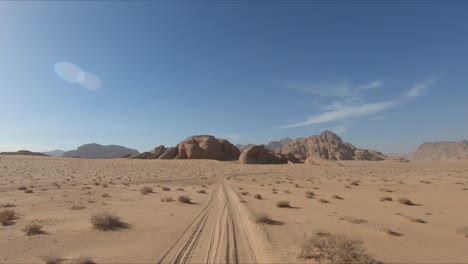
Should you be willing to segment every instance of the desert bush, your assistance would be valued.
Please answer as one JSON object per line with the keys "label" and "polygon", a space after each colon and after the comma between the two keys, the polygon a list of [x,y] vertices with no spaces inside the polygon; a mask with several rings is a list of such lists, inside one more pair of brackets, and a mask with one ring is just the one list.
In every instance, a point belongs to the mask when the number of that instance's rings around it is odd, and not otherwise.
{"label": "desert bush", "polygon": [[32,190],[28,189],[23,192],[27,193],[34,193],[34,191]]}
{"label": "desert bush", "polygon": [[367,223],[367,220],[356,218],[348,216],[344,216],[346,217],[340,217],[339,220],[347,221],[348,222],[354,224],[360,224]]}
{"label": "desert bush", "polygon": [[332,198],[342,200],[345,199],[337,195],[333,195]]}
{"label": "desert bush", "polygon": [[283,201],[278,201],[276,204],[277,207],[282,208],[287,208],[291,207],[290,204],[290,202],[289,201],[281,200]]}
{"label": "desert bush", "polygon": [[381,197],[379,200],[382,202],[386,201],[390,201],[394,200],[390,197]]}
{"label": "desert bush", "polygon": [[164,197],[160,199],[162,200],[160,201],[165,202],[170,202],[175,201],[170,197]]}
{"label": "desert bush", "polygon": [[25,228],[22,229],[22,230],[26,235],[30,236],[42,234],[46,233],[42,230],[43,226],[38,224],[33,224],[35,223],[27,225]]}
{"label": "desert bush", "polygon": [[410,199],[404,198],[399,198],[399,200],[398,200],[401,204],[410,205],[415,205]]}
{"label": "desert bush", "polygon": [[426,221],[420,218],[410,217],[407,218],[412,222],[421,223],[427,223]]}
{"label": "desert bush", "polygon": [[106,193],[105,193],[101,195],[103,198],[107,198],[111,196],[110,195]]}
{"label": "desert bush", "polygon": [[185,191],[185,189],[183,188],[178,188],[175,190],[180,191]]}
{"label": "desert bush", "polygon": [[318,201],[321,203],[329,203],[329,201],[325,199],[319,199]]}
{"label": "desert bush", "polygon": [[254,195],[254,198],[257,199],[261,200],[262,198],[263,197],[259,194]]}
{"label": "desert bush", "polygon": [[102,187],[104,188],[108,188],[108,185],[107,184],[103,184]]}
{"label": "desert bush", "polygon": [[256,213],[252,213],[253,221],[254,219],[255,223],[267,224],[271,224],[273,222],[267,214],[259,212],[254,212]]}
{"label": "desert bush", "polygon": [[0,207],[7,208],[17,207],[13,204],[9,203],[4,203],[0,205]]}
{"label": "desert bush", "polygon": [[91,257],[85,256],[80,256],[76,258],[71,260],[71,264],[95,264],[95,263],[92,259]]}
{"label": "desert bush", "polygon": [[149,186],[145,186],[140,189],[141,194],[145,195],[151,193],[153,193],[153,188]]}
{"label": "desert bush", "polygon": [[456,233],[462,235],[467,238],[468,238],[468,226],[463,226],[465,227],[459,228],[456,232]]}
{"label": "desert bush", "polygon": [[72,210],[81,210],[87,208],[84,206],[79,205],[75,205],[70,208]]}
{"label": "desert bush", "polygon": [[44,261],[45,264],[61,264],[64,260],[63,258],[55,254],[51,254],[53,253],[46,255],[41,257],[42,261]]}
{"label": "desert bush", "polygon": [[426,180],[422,180],[419,182],[426,184],[431,184],[431,182]]}
{"label": "desert bush", "polygon": [[239,193],[242,195],[247,195],[250,193],[246,191],[243,191]]}
{"label": "desert bush", "polygon": [[129,226],[121,221],[119,216],[110,213],[104,212],[100,212],[102,213],[98,213],[91,215],[90,221],[94,228],[104,231],[122,229],[122,228],[126,228]]}
{"label": "desert bush", "polygon": [[197,193],[206,194],[206,191],[202,189],[203,190],[198,190]]}
{"label": "desert bush", "polygon": [[360,181],[358,180],[353,180],[355,181],[351,181],[350,184],[350,185],[355,186],[360,186]]}
{"label": "desert bush", "polygon": [[27,190],[27,187],[25,186],[21,186],[16,189],[20,190],[24,190],[22,191]]}
{"label": "desert bush", "polygon": [[379,190],[379,191],[384,192],[394,192],[391,190],[386,188],[382,188],[380,189]]}
{"label": "desert bush", "polygon": [[17,214],[14,210],[8,209],[0,211],[0,223],[4,226],[11,225],[13,220],[15,220],[19,218]]}
{"label": "desert bush", "polygon": [[305,193],[305,197],[309,199],[314,198],[314,192],[312,191],[306,191]]}
{"label": "desert bush", "polygon": [[388,228],[383,227],[382,226],[379,230],[389,235],[394,236],[402,236],[403,234],[392,230]]}
{"label": "desert bush", "polygon": [[169,191],[172,190],[168,187],[162,187],[162,190],[165,191]]}
{"label": "desert bush", "polygon": [[381,263],[373,258],[365,251],[362,240],[348,237],[343,235],[335,235],[324,232],[318,232],[304,241],[300,255],[303,259],[313,259],[320,262],[329,262],[338,264],[347,263],[372,264]]}
{"label": "desert bush", "polygon": [[180,196],[178,199],[178,201],[182,203],[186,203],[188,204],[192,203],[191,200],[192,199],[187,196]]}

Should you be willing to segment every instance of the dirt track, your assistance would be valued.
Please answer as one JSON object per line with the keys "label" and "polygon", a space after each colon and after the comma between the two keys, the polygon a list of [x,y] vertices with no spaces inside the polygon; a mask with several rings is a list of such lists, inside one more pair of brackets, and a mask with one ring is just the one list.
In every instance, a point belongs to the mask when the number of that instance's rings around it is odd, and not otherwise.
{"label": "dirt track", "polygon": [[206,205],[189,225],[177,241],[161,258],[157,263],[262,263],[269,262],[266,254],[264,237],[261,231],[249,218],[249,212],[245,206],[239,201],[239,198],[226,181],[221,183],[216,184]]}

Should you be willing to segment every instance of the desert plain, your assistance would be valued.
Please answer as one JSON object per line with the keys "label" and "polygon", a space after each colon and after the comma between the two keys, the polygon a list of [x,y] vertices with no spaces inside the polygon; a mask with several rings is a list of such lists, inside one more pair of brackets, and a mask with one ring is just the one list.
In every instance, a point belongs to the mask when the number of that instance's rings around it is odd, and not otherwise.
{"label": "desert plain", "polygon": [[[85,256],[97,263],[222,263],[226,262],[313,263],[324,260],[300,256],[306,239],[317,232],[341,235],[360,240],[367,253],[374,259],[386,263],[468,263],[468,161],[397,162],[393,161],[319,161],[315,163],[270,165],[241,164],[237,161],[191,160],[84,159],[24,156],[0,156],[0,211],[12,210],[16,216],[0,226],[0,263],[42,263],[48,257],[54,256],[66,263]],[[91,217],[104,213],[119,216],[121,225],[109,230],[102,230],[93,225]],[[27,230],[33,224],[39,225],[40,231],[28,235]],[[269,220],[259,222],[259,216]]]}

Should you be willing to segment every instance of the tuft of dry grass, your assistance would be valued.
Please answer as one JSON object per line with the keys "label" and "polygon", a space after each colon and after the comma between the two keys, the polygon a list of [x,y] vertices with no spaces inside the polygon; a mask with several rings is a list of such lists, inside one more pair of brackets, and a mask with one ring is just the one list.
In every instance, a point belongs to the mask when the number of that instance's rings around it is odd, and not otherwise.
{"label": "tuft of dry grass", "polygon": [[9,209],[4,210],[0,211],[0,223],[4,226],[6,226],[11,225],[13,220],[17,220],[19,218],[17,213],[13,210]]}
{"label": "tuft of dry grass", "polygon": [[153,188],[149,186],[145,186],[141,188],[140,191],[141,194],[146,195],[152,193],[153,193]]}
{"label": "tuft of dry grass", "polygon": [[180,191],[185,191],[185,189],[183,188],[178,188],[175,190]]}
{"label": "tuft of dry grass", "polygon": [[27,187],[25,186],[21,186],[16,189],[20,190],[24,190],[22,191],[27,190]]}
{"label": "tuft of dry grass", "polygon": [[178,199],[179,202],[183,203],[190,204],[192,203],[191,198],[190,198],[187,196],[180,196]]}
{"label": "tuft of dry grass", "polygon": [[278,201],[276,204],[277,207],[282,208],[290,208],[291,206],[290,207],[290,202],[285,200],[281,200],[283,201]]}
{"label": "tuft of dry grass", "polygon": [[254,195],[254,198],[257,199],[261,200],[262,198],[263,197],[259,194]]}
{"label": "tuft of dry grass", "polygon": [[207,192],[205,190],[201,189],[202,190],[198,190],[197,193],[206,194]]}
{"label": "tuft of dry grass", "polygon": [[71,264],[94,264],[97,263],[93,261],[91,257],[87,256],[80,256],[76,258],[71,260]]}
{"label": "tuft of dry grass", "polygon": [[404,198],[399,198],[398,201],[402,204],[408,205],[412,206],[417,204],[413,203],[410,199]]}
{"label": "tuft of dry grass", "polygon": [[333,195],[332,198],[342,200],[345,199],[337,195]]}
{"label": "tuft of dry grass", "polygon": [[30,236],[42,234],[44,234],[46,233],[42,230],[43,226],[38,224],[33,224],[35,223],[27,225],[24,229],[23,227],[22,231],[27,235]]}
{"label": "tuft of dry grass", "polygon": [[17,207],[15,205],[7,202],[8,203],[4,203],[0,205],[0,207],[7,208]]}
{"label": "tuft of dry grass", "polygon": [[368,221],[364,219],[361,219],[348,216],[344,216],[346,217],[340,217],[339,220],[347,221],[348,222],[354,224],[360,224],[367,223]]}
{"label": "tuft of dry grass", "polygon": [[319,199],[318,201],[321,203],[329,203],[329,201],[325,199]]}
{"label": "tuft of dry grass", "polygon": [[79,205],[75,205],[70,208],[72,210],[81,210],[87,208],[84,206]]}
{"label": "tuft of dry grass", "polygon": [[468,238],[468,226],[465,226],[460,228],[455,232],[458,234],[462,235],[467,238]]}
{"label": "tuft of dry grass", "polygon": [[392,230],[388,228],[382,227],[379,229],[380,231],[392,236],[402,236],[403,234]]}
{"label": "tuft of dry grass", "polygon": [[390,197],[381,197],[379,200],[382,202],[386,201],[390,201],[394,200]]}
{"label": "tuft of dry grass", "polygon": [[175,201],[171,198],[173,197],[165,197],[161,198],[161,201],[164,202],[170,202]]}
{"label": "tuft of dry grass", "polygon": [[110,213],[104,212],[100,212],[102,213],[98,213],[91,215],[90,221],[94,228],[95,228],[102,231],[115,230],[127,228],[130,227],[125,223],[121,221],[119,216]]}
{"label": "tuft of dry grass", "polygon": [[52,253],[41,257],[41,260],[46,264],[60,264],[65,260],[60,256]]}
{"label": "tuft of dry grass", "polygon": [[366,252],[362,240],[341,235],[336,235],[325,232],[318,232],[305,240],[303,244],[300,256],[305,259],[313,259],[319,262],[327,262],[339,264],[344,263],[375,264],[380,263],[380,262],[374,259]]}
{"label": "tuft of dry grass", "polygon": [[426,223],[428,222],[420,218],[412,217],[408,217],[408,218],[411,222],[422,223]]}
{"label": "tuft of dry grass", "polygon": [[34,191],[30,189],[28,189],[23,192],[27,193],[34,193]]}
{"label": "tuft of dry grass", "polygon": [[314,194],[315,195],[313,191],[306,191],[305,193],[305,197],[308,199],[314,198]]}
{"label": "tuft of dry grass", "polygon": [[169,191],[172,190],[168,187],[162,187],[162,191]]}

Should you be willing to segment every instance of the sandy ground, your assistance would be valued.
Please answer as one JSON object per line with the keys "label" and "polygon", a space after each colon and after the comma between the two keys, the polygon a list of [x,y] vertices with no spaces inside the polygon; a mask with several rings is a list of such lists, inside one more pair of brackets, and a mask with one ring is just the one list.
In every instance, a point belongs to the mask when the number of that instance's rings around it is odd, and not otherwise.
{"label": "sandy ground", "polygon": [[[367,251],[379,261],[397,263],[468,263],[468,239],[456,231],[468,225],[468,161],[419,162],[411,163],[381,162],[349,162],[310,164],[266,165],[241,165],[234,162],[222,162],[207,160],[130,160],[124,159],[96,160],[64,158],[15,156],[0,156],[0,205],[16,211],[19,218],[6,226],[0,225],[0,263],[41,263],[41,257],[52,253],[69,260],[82,255],[89,256],[97,263],[236,262],[313,262],[298,257],[304,239],[319,230],[363,239]],[[114,231],[101,231],[93,228],[90,222],[91,214],[107,211],[117,215],[130,227]],[[267,213],[278,224],[262,225],[254,222],[250,214],[258,212]],[[44,234],[28,236],[21,230],[31,222],[43,225]],[[179,203],[177,198],[183,194],[193,199],[191,204]],[[277,208],[276,203],[282,200],[290,201],[292,208]],[[143,196],[139,190],[145,186],[151,186],[155,192]],[[408,198],[418,205],[412,206],[399,203],[398,198]],[[382,228],[398,232],[399,236],[387,235]],[[174,202],[162,202],[161,197],[173,197]],[[314,195],[311,199],[305,196],[305,191],[313,191]],[[25,185],[32,193],[17,189]],[[379,201],[383,197],[391,197],[393,201]],[[414,222],[415,218],[423,219],[426,223]],[[263,199],[255,199],[254,194],[260,194]],[[169,187],[170,191],[164,191],[162,187]]]}

